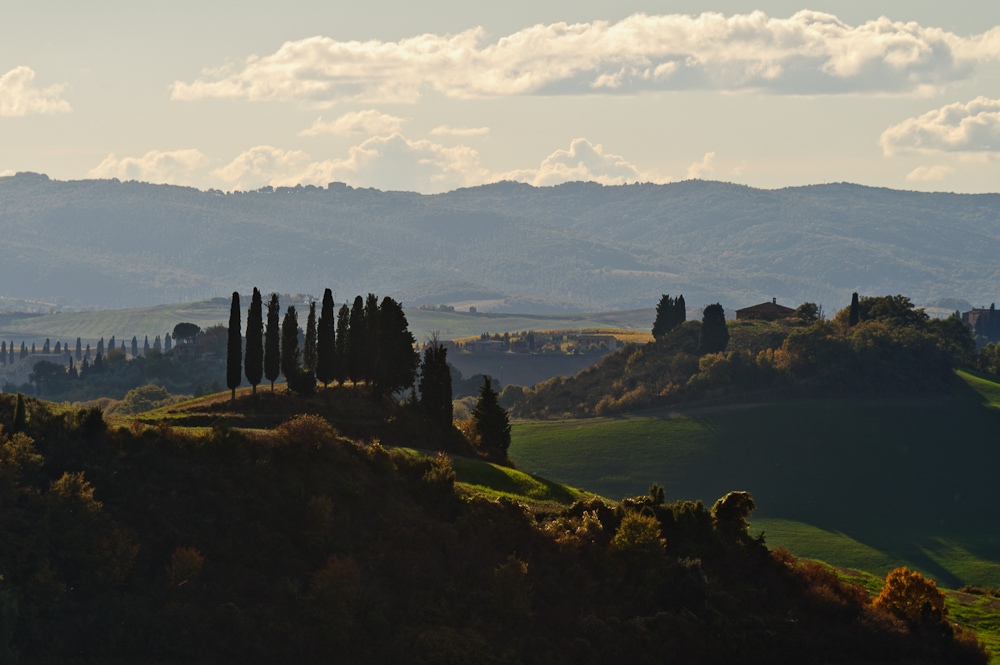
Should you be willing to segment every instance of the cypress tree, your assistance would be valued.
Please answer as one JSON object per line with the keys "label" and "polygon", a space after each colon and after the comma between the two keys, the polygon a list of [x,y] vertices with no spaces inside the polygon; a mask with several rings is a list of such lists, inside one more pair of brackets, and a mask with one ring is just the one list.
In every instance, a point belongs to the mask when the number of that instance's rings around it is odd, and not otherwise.
{"label": "cypress tree", "polygon": [[303,371],[308,374],[314,376],[317,360],[317,334],[316,311],[316,302],[312,301],[309,309],[304,340],[303,355]]}
{"label": "cypress tree", "polygon": [[104,346],[105,346],[103,337],[101,337],[98,343],[96,348],[96,352],[103,355],[104,351]]}
{"label": "cypress tree", "polygon": [[370,383],[375,380],[376,368],[379,362],[379,357],[381,350],[379,342],[379,304],[376,294],[369,293],[365,301],[364,314],[365,325],[363,355],[363,375],[365,380]]}
{"label": "cypress tree", "polygon": [[15,362],[15,358],[14,343],[12,339],[8,348],[9,350],[9,364],[13,365]]}
{"label": "cypress tree", "polygon": [[264,353],[262,307],[262,299],[259,290],[254,286],[251,304],[249,308],[246,332],[246,347],[244,363],[245,367],[245,375],[252,387],[253,394],[256,395],[256,388],[262,380],[264,367]]}
{"label": "cypress tree", "polygon": [[488,452],[495,453],[499,452],[502,459],[506,459],[511,440],[511,427],[508,415],[505,409],[499,405],[497,392],[492,388],[490,377],[484,375],[484,381],[479,390],[480,396],[471,415],[475,431],[479,436],[482,445]]}
{"label": "cypress tree", "polygon": [[300,355],[298,345],[298,332],[297,313],[294,306],[289,306],[282,321],[281,330],[281,353],[280,366],[287,382],[292,380],[300,366]]}
{"label": "cypress tree", "polygon": [[347,367],[348,377],[355,385],[363,380],[365,337],[366,332],[365,325],[364,300],[360,295],[355,298],[350,314],[347,350],[348,354],[347,361]]}
{"label": "cypress tree", "polygon": [[227,386],[231,391],[231,401],[235,401],[235,389],[241,385],[242,369],[242,358],[243,352],[242,345],[240,300],[238,291],[233,291],[227,339],[227,369],[226,374]]}
{"label": "cypress tree", "polygon": [[123,356],[126,354],[126,350],[125,341],[123,340],[121,344],[120,351],[122,352]]}
{"label": "cypress tree", "polygon": [[675,326],[678,326],[682,324],[686,321],[686,306],[683,294],[679,295],[675,302],[675,312],[674,316]]}
{"label": "cypress tree", "polygon": [[269,301],[264,352],[264,375],[271,382],[272,393],[274,389],[274,383],[280,374],[281,369],[280,358],[280,334],[279,325],[280,307],[277,293],[272,293]]}
{"label": "cypress tree", "polygon": [[26,409],[24,395],[19,392],[17,393],[15,410],[13,418],[12,429],[14,433],[23,432],[26,428]]}
{"label": "cypress tree", "polygon": [[133,336],[131,343],[131,354],[134,359],[138,356],[138,344],[137,337]]}
{"label": "cypress tree", "polygon": [[857,292],[852,293],[852,299],[849,312],[848,323],[849,327],[852,327],[858,324],[860,320],[860,315],[859,296]]}
{"label": "cypress tree", "polygon": [[19,359],[23,359],[27,357],[28,357],[28,352],[26,348],[25,343],[26,342],[22,341],[20,350]]}
{"label": "cypress tree", "polygon": [[112,336],[111,337],[108,344],[107,352],[106,356],[116,349],[116,345],[115,338],[116,337]]}
{"label": "cypress tree", "polygon": [[652,334],[656,340],[662,339],[675,325],[675,307],[674,300],[667,294],[661,296],[661,299],[656,307],[656,315],[652,330]]}
{"label": "cypress tree", "polygon": [[165,334],[164,343],[164,353],[170,353],[171,349],[172,338],[169,332]]}
{"label": "cypress tree", "polygon": [[89,360],[91,356],[91,351],[89,343],[86,346],[86,350],[84,358],[84,360],[89,361]]}
{"label": "cypress tree", "polygon": [[144,335],[143,356],[148,357],[151,349],[150,344],[148,339],[148,335]]}
{"label": "cypress tree", "polygon": [[162,352],[162,348],[161,339],[159,335],[154,337],[153,349],[160,353]]}
{"label": "cypress tree", "polygon": [[409,387],[413,385],[419,360],[419,356],[414,349],[414,338],[408,329],[408,324],[403,310],[399,303],[389,297],[385,297],[380,306],[377,344],[378,350],[373,381],[374,392],[378,395],[388,395]]}
{"label": "cypress tree", "polygon": [[[47,354],[51,353],[50,352],[50,341],[47,337],[43,346],[42,353]],[[34,344],[32,350],[34,354]]]}
{"label": "cypress tree", "polygon": [[420,403],[432,421],[442,428],[452,427],[453,417],[453,393],[451,372],[447,362],[447,350],[434,339],[424,347],[419,384],[420,398]]}
{"label": "cypress tree", "polygon": [[716,353],[724,351],[728,345],[729,333],[726,323],[724,310],[721,304],[717,303],[704,308],[699,347],[700,354]]}
{"label": "cypress tree", "polygon": [[56,354],[61,354],[62,352],[61,343],[58,339],[52,352]]}
{"label": "cypress tree", "polygon": [[35,355],[36,353],[36,349],[34,341],[31,347],[31,355]]}
{"label": "cypress tree", "polygon": [[337,343],[336,334],[337,323],[334,310],[334,303],[331,290],[327,288],[324,293],[319,320],[317,326],[316,361],[316,377],[325,387],[336,378]]}
{"label": "cypress tree", "polygon": [[81,339],[82,338],[78,337],[76,343],[76,352],[75,350],[76,359],[78,362],[82,360],[82,348]]}
{"label": "cypress tree", "polygon": [[342,384],[347,380],[348,374],[348,360],[349,356],[348,345],[350,324],[351,310],[349,306],[345,303],[339,309],[337,318],[335,375],[338,382]]}
{"label": "cypress tree", "polygon": [[6,341],[2,341],[4,342],[0,342],[0,364],[7,365],[7,359],[8,357],[7,352]]}

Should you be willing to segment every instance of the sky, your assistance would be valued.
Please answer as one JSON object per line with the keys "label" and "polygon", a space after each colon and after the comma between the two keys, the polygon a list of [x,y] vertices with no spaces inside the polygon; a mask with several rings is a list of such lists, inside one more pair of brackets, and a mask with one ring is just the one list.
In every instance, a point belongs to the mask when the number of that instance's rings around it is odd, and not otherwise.
{"label": "sky", "polygon": [[1000,176],[1000,2],[841,1],[818,4],[781,0],[749,2],[538,0],[479,3],[452,0],[337,2],[45,2],[6,5],[0,29],[0,177],[31,170],[57,179],[114,178],[224,190],[344,182],[353,186],[435,193],[504,179],[544,186],[582,179],[614,184],[707,179],[771,188],[844,181],[913,191],[996,192]]}

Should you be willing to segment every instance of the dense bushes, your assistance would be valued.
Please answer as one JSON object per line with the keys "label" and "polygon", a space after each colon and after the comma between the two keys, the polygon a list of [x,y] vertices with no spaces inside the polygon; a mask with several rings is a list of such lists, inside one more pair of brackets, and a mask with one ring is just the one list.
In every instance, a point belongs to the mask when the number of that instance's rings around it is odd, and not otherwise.
{"label": "dense bushes", "polygon": [[[300,416],[271,431],[242,432],[219,426],[196,436],[161,425],[108,430],[93,423],[94,411],[57,413],[30,399],[26,433],[0,436],[0,651],[6,661],[131,660],[281,662],[508,662],[802,662],[818,655],[841,662],[875,643],[906,657],[922,653],[923,635],[892,624],[889,631],[870,622],[871,605],[845,601],[848,591],[821,593],[793,573],[798,563],[770,556],[759,539],[733,536],[717,526],[724,522],[745,535],[739,524],[752,506],[748,496],[730,495],[713,514],[700,503],[664,503],[662,490],[611,506],[598,499],[579,503],[559,514],[530,514],[521,504],[456,491],[450,459],[421,457],[344,437],[319,416]],[[7,432],[14,399],[0,396],[0,423]],[[937,658],[953,662],[957,647],[944,645]]]}

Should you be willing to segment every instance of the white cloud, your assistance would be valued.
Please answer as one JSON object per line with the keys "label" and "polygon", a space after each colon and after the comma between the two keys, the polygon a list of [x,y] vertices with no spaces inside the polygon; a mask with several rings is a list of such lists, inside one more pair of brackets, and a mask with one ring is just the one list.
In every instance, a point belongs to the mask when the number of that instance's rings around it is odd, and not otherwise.
{"label": "white cloud", "polygon": [[728,91],[762,91],[781,94],[896,93],[927,93],[970,76],[979,61],[1000,57],[1000,28],[968,39],[943,30],[881,18],[852,27],[830,14],[804,10],[781,20],[759,12],[728,17],[721,14],[647,16],[639,13],[617,22],[539,24],[489,42],[482,27],[451,35],[425,34],[392,42],[373,40],[344,42],[320,36],[285,43],[273,55],[248,57],[241,70],[173,83],[173,100],[225,97],[264,101],[291,101],[323,106],[343,101],[414,102],[429,89],[453,98],[541,94],[631,94],[645,90],[714,89]]}
{"label": "white cloud", "polygon": [[92,178],[118,178],[122,180],[137,180],[155,183],[178,184],[188,184],[192,182],[194,172],[209,165],[209,159],[197,149],[187,149],[168,152],[153,150],[140,157],[127,157],[119,159],[112,153],[99,165],[91,170],[88,175]]}
{"label": "white cloud", "polygon": [[898,152],[914,151],[924,153],[949,152],[1000,152],[1000,100],[979,97],[967,104],[955,103],[928,112],[918,117],[908,119],[885,130],[879,140],[885,155],[892,155]]}
{"label": "white cloud", "polygon": [[620,156],[604,153],[601,144],[595,145],[583,137],[572,140],[569,150],[557,150],[546,158],[537,169],[523,169],[494,175],[494,180],[513,180],[526,182],[535,186],[544,186],[573,181],[594,181],[607,185],[618,185],[633,182],[667,182],[670,178],[664,179],[652,172],[644,172]]}
{"label": "white cloud", "polygon": [[382,113],[374,109],[345,113],[332,121],[324,122],[320,117],[313,123],[312,127],[299,133],[300,136],[315,136],[321,134],[331,134],[345,136],[355,134],[382,135],[389,134],[399,131],[406,119]]}
{"label": "white cloud", "polygon": [[53,85],[46,88],[39,88],[34,85],[35,72],[27,66],[19,66],[0,77],[0,117],[16,117],[31,114],[50,114],[71,111],[71,105],[60,97],[65,87],[64,85]]}
{"label": "white cloud", "polygon": [[698,179],[713,174],[715,170],[713,163],[716,153],[714,152],[707,152],[701,161],[693,163],[688,167],[687,176],[688,179]]}
{"label": "white cloud", "polygon": [[481,136],[488,135],[491,131],[489,127],[466,128],[456,127],[451,127],[447,125],[441,125],[431,130],[431,135],[446,135],[464,137]]}
{"label": "white cloud", "polygon": [[944,179],[956,170],[952,167],[947,165],[936,165],[928,167],[926,166],[921,166],[915,169],[906,176],[906,179],[910,181],[939,181]]}
{"label": "white cloud", "polygon": [[214,175],[240,188],[254,188],[266,184],[274,186],[292,186],[298,183],[324,185],[331,181],[343,181],[355,186],[423,192],[436,192],[483,183],[489,179],[489,172],[481,166],[478,152],[465,146],[448,148],[427,140],[410,141],[397,132],[387,137],[373,137],[350,149],[346,158],[318,161],[301,151],[287,151],[270,146],[258,146],[241,154],[229,164],[215,171]]}

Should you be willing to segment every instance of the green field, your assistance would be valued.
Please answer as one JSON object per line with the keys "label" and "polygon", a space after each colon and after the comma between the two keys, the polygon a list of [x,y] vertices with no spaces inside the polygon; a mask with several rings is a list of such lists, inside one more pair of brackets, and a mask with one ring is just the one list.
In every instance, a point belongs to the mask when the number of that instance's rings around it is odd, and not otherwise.
{"label": "green field", "polygon": [[[0,315],[0,339],[42,343],[46,339],[74,342],[79,336],[84,344],[114,335],[119,339],[130,339],[135,335],[141,342],[147,334],[151,343],[156,335],[164,335],[180,322],[192,322],[204,328],[216,324],[228,325],[230,301],[227,297],[208,300],[131,309],[49,314],[24,318]],[[632,310],[616,312],[581,314],[535,314],[446,312],[408,308],[406,312],[410,329],[417,341],[423,342],[434,334],[443,340],[478,335],[484,332],[495,333],[553,329],[622,328],[648,331],[652,324],[653,310]],[[243,298],[243,321],[250,298]]]}
{"label": "green field", "polygon": [[769,546],[786,545],[796,554],[881,574],[901,564],[915,567],[951,589],[966,583],[1000,586],[1000,484],[995,480],[1000,461],[1000,383],[983,375],[961,373],[963,389],[952,398],[906,400],[833,400],[720,407],[667,417],[635,417],[516,424],[510,453],[520,469],[612,498],[644,493],[653,481],[662,484],[671,499],[700,499],[709,504],[730,490],[750,490],[758,506],[753,529],[765,531]]}

